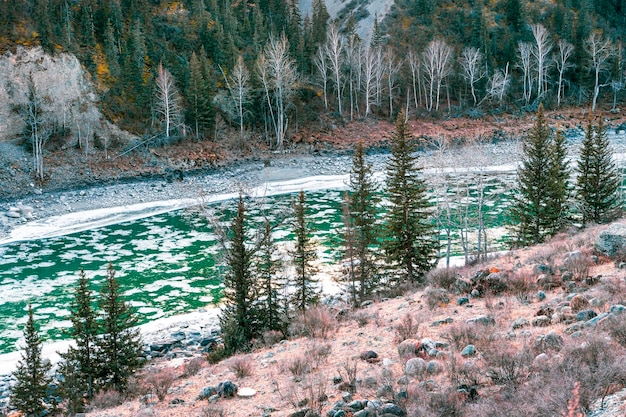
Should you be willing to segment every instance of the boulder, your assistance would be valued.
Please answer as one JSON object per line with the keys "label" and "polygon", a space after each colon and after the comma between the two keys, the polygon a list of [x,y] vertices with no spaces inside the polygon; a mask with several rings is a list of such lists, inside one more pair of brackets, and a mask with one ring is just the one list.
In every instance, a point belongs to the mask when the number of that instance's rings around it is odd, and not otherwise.
{"label": "boulder", "polygon": [[217,388],[213,386],[208,386],[204,388],[203,388],[200,393],[197,397],[197,400],[202,400],[207,399],[216,394],[217,394]]}
{"label": "boulder", "polygon": [[553,331],[543,336],[539,336],[535,342],[535,347],[542,351],[548,350],[552,350],[559,351],[562,347],[564,342],[562,337]]}
{"label": "boulder", "polygon": [[566,256],[563,262],[563,266],[568,270],[570,270],[570,271],[574,269],[579,265],[586,260],[584,255],[579,251],[572,251],[574,252],[569,252]]}
{"label": "boulder", "polygon": [[459,297],[457,300],[457,304],[460,306],[467,304],[469,304],[469,298],[467,297]]}
{"label": "boulder", "polygon": [[588,307],[590,303],[589,302],[583,295],[579,294],[576,294],[570,301],[570,308],[571,306],[573,313],[577,313],[583,310]]}
{"label": "boulder", "polygon": [[378,355],[375,351],[369,350],[367,351],[365,351],[360,354],[360,359],[370,362],[372,362],[377,361],[378,357]]}
{"label": "boulder", "polygon": [[626,308],[624,305],[618,304],[610,307],[609,311],[612,315],[623,313]]}
{"label": "boulder", "polygon": [[426,368],[426,372],[432,375],[438,374],[442,372],[443,368],[441,364],[438,361],[432,360],[427,363]]}
{"label": "boulder", "polygon": [[474,345],[470,344],[471,345],[468,345],[462,350],[461,355],[464,357],[469,357],[475,355],[477,352],[476,347],[475,349]]}
{"label": "boulder", "polygon": [[381,407],[381,411],[383,415],[388,414],[394,416],[402,417],[406,416],[406,412],[399,406],[395,404],[391,403],[386,403]]}
{"label": "boulder", "polygon": [[532,321],[532,325],[535,327],[546,327],[550,325],[551,321],[551,320],[548,316],[544,315],[541,315],[537,317],[534,317]]}
{"label": "boulder", "polygon": [[590,310],[585,310],[581,311],[576,314],[576,321],[587,321],[597,316],[597,314],[594,310],[588,309]]}
{"label": "boulder", "polygon": [[427,365],[425,360],[421,358],[411,358],[406,362],[405,367],[405,374],[412,376],[417,376],[422,374],[426,371]]}
{"label": "boulder", "polygon": [[525,318],[522,317],[515,320],[512,325],[512,329],[516,330],[521,328],[530,326],[530,322]]}
{"label": "boulder", "polygon": [[411,357],[416,355],[421,345],[420,341],[413,339],[408,339],[401,342],[398,346],[398,352],[400,357]]}
{"label": "boulder", "polygon": [[626,246],[626,224],[620,223],[614,223],[600,233],[596,239],[595,244],[596,250],[605,254],[610,257],[613,257],[624,250]]}
{"label": "boulder", "polygon": [[474,325],[479,325],[488,326],[490,325],[495,326],[496,323],[494,318],[485,315],[481,315],[467,320],[467,324]]}
{"label": "boulder", "polygon": [[217,387],[217,394],[219,397],[226,398],[234,397],[237,393],[238,389],[237,385],[230,381],[223,381],[225,382],[220,382]]}

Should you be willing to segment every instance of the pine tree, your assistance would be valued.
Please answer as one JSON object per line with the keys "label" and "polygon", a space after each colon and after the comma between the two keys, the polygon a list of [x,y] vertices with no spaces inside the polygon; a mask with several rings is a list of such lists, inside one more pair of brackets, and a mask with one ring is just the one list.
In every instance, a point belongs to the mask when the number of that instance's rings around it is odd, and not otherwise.
{"label": "pine tree", "polygon": [[16,380],[16,385],[12,388],[11,397],[11,404],[21,411],[25,413],[27,417],[38,417],[44,414],[48,408],[45,403],[46,391],[52,379],[47,375],[51,368],[51,364],[47,361],[44,361],[41,356],[42,342],[39,337],[38,330],[35,324],[32,306],[28,304],[28,319],[24,331],[25,345],[24,350],[13,374]]}
{"label": "pine tree", "polygon": [[224,305],[220,317],[220,321],[225,349],[227,354],[249,349],[251,340],[258,335],[260,324],[255,305],[255,298],[256,290],[253,279],[252,270],[252,257],[254,250],[247,245],[249,238],[245,221],[245,207],[243,198],[240,194],[237,211],[237,215],[231,225],[231,234],[226,254],[226,261],[228,269],[224,279]]}
{"label": "pine tree", "polygon": [[353,238],[353,248],[354,256],[359,265],[355,268],[355,279],[359,282],[358,303],[362,302],[376,290],[378,285],[376,266],[374,260],[374,245],[378,236],[376,223],[377,205],[380,199],[376,196],[377,186],[372,177],[372,165],[365,162],[365,153],[362,142],[359,142],[353,156],[349,187],[350,195],[348,201],[348,215]]}
{"label": "pine tree", "polygon": [[134,328],[138,319],[131,306],[121,299],[120,287],[115,277],[115,271],[113,265],[109,264],[106,279],[102,287],[98,304],[99,309],[102,315],[99,323],[102,336],[98,338],[99,384],[104,387],[111,387],[120,392],[124,392],[127,388],[128,380],[141,366],[140,356],[142,352],[142,344],[138,328]]}
{"label": "pine tree", "polygon": [[396,131],[391,144],[391,155],[386,168],[386,174],[387,180],[386,187],[389,203],[385,224],[383,247],[389,263],[398,273],[398,282],[416,283],[423,280],[427,272],[433,267],[436,256],[437,245],[434,239],[434,226],[431,221],[431,204],[428,199],[426,185],[421,176],[421,168],[418,163],[417,146],[411,137],[406,121],[405,111],[403,109],[397,117],[396,126]]}
{"label": "pine tree", "polygon": [[552,204],[552,194],[556,189],[554,176],[555,172],[554,163],[555,159],[553,152],[554,146],[551,139],[551,133],[544,116],[543,107],[540,104],[535,124],[523,142],[523,156],[522,164],[518,171],[517,190],[511,210],[511,218],[515,223],[514,230],[518,245],[525,245],[542,243],[556,228],[555,219],[555,210]]}
{"label": "pine tree", "polygon": [[552,145],[550,166],[551,170],[550,176],[551,180],[551,188],[549,191],[549,209],[548,214],[550,217],[549,222],[550,226],[548,232],[549,235],[553,235],[564,229],[570,220],[570,209],[569,204],[571,191],[570,180],[570,172],[569,163],[567,157],[567,144],[565,136],[562,131],[558,130],[556,134]]}
{"label": "pine tree", "polygon": [[278,256],[277,250],[272,236],[273,228],[268,219],[266,219],[264,229],[261,234],[261,240],[259,246],[259,250],[256,259],[256,275],[259,287],[257,299],[260,305],[260,317],[263,329],[284,332],[286,328],[285,315],[285,301],[283,296],[284,282],[277,276],[282,266],[281,260]]}
{"label": "pine tree", "polygon": [[211,93],[208,80],[206,79],[203,68],[204,64],[201,59],[206,59],[204,51],[201,54],[200,60],[194,52],[191,57],[190,62],[190,78],[186,96],[188,104],[188,120],[195,132],[196,140],[203,138],[212,125],[214,115],[211,103]]}
{"label": "pine tree", "polygon": [[[97,354],[96,349],[98,329],[97,315],[93,308],[93,298],[85,272],[82,269],[79,274],[79,279],[75,288],[74,301],[71,312],[72,327],[71,332],[73,338],[76,346],[69,348],[68,352],[62,355],[63,360],[67,363],[65,369],[72,372],[77,372],[73,376],[80,380],[87,398],[92,398],[95,390],[94,383],[97,371]],[[63,374],[65,379],[69,379],[71,375]]]}
{"label": "pine tree", "polygon": [[618,191],[620,183],[620,176],[612,157],[612,152],[604,123],[601,117],[595,130],[590,119],[588,124],[585,137],[583,141],[577,167],[577,197],[580,207],[583,224],[592,223],[605,223],[614,220],[619,214],[619,206]]}
{"label": "pine tree", "polygon": [[312,275],[316,272],[313,262],[317,259],[317,255],[311,241],[309,234],[309,227],[306,220],[305,195],[303,191],[298,194],[298,198],[294,203],[294,221],[293,225],[296,238],[295,247],[292,253],[294,266],[296,270],[295,279],[293,286],[295,290],[292,303],[299,311],[304,311],[309,306],[316,303],[319,297],[319,291],[316,287],[317,282]]}

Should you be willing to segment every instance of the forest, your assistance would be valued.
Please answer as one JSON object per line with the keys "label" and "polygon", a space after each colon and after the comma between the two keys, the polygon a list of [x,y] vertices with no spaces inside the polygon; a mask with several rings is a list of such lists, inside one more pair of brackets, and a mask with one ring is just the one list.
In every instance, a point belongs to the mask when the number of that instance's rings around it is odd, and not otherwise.
{"label": "forest", "polygon": [[332,21],[322,0],[314,0],[311,14],[302,15],[297,2],[282,0],[262,1],[191,0],[176,2],[153,0],[82,1],[58,0],[4,1],[0,1],[0,51],[8,51],[20,46],[41,46],[49,53],[69,52],[76,55],[92,77],[104,115],[120,127],[162,145],[183,138],[212,139],[218,126],[229,126],[238,135],[242,146],[252,139],[278,150],[288,145],[293,130],[320,121],[323,115],[343,121],[368,118],[394,119],[402,107],[417,117],[480,117],[486,113],[535,111],[541,101],[547,109],[563,106],[600,106],[615,110],[624,96],[624,37],[626,29],[626,0],[491,1],[483,0],[447,1],[421,0],[397,0],[385,18],[375,20],[370,39],[360,39],[354,30],[365,9],[355,8]]}

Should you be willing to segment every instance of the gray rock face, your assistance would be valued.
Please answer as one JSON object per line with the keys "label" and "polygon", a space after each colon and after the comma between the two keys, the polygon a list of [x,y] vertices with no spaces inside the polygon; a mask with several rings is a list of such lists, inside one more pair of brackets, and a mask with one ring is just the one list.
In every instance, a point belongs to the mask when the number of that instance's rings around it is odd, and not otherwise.
{"label": "gray rock face", "polygon": [[549,317],[545,315],[542,315],[534,318],[533,317],[532,324],[535,327],[546,327],[550,325],[551,321]]}
{"label": "gray rock face", "polygon": [[620,223],[615,223],[599,234],[595,242],[595,248],[599,251],[610,257],[612,257],[626,248],[626,224]]}
{"label": "gray rock face", "polygon": [[462,350],[461,354],[463,357],[467,357],[475,355],[477,353],[476,348],[472,344],[468,345]]}
{"label": "gray rock face", "polygon": [[512,325],[512,329],[516,330],[517,329],[521,329],[521,328],[530,326],[530,322],[525,318],[519,318],[515,320]]}

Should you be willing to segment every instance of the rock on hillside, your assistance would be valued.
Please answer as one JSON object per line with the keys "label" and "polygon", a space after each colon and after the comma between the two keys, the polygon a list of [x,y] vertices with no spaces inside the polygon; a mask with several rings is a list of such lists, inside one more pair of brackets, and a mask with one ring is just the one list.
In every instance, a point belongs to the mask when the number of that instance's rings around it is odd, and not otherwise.
{"label": "rock on hillside", "polygon": [[[324,0],[331,19],[337,19],[343,24],[352,13],[357,21],[356,32],[361,39],[369,40],[374,23],[374,19],[376,16],[380,22],[389,11],[395,0],[363,0],[358,2],[350,0]],[[299,4],[303,16],[311,15],[313,0],[299,0]]]}
{"label": "rock on hillside", "polygon": [[90,132],[98,131],[99,135],[110,135],[115,128],[103,118],[97,107],[98,98],[91,83],[89,76],[75,56],[65,53],[54,55],[45,54],[41,47],[31,48],[20,47],[14,52],[10,52],[0,57],[0,143],[18,138],[24,127],[23,117],[15,110],[27,102],[28,84],[31,76],[37,92],[43,99],[42,110],[47,120],[52,123],[69,128],[71,137],[76,139]]}

